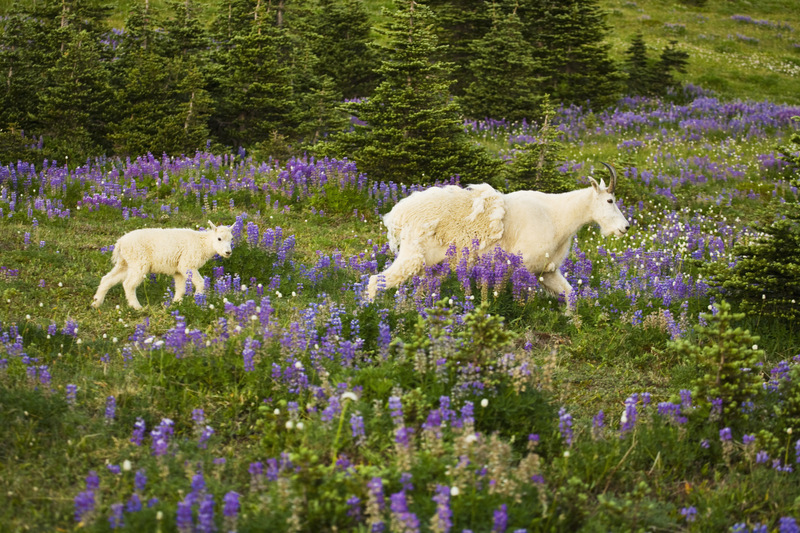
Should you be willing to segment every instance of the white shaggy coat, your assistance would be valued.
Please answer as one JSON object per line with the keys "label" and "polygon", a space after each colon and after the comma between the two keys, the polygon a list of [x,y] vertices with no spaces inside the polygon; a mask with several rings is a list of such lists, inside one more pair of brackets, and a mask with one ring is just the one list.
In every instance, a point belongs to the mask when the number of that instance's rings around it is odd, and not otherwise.
{"label": "white shaggy coat", "polygon": [[185,293],[186,276],[189,272],[196,291],[201,294],[204,290],[204,280],[197,270],[216,254],[229,258],[231,254],[232,232],[228,226],[215,226],[210,222],[211,230],[202,232],[189,229],[173,228],[148,228],[131,231],[118,239],[114,247],[111,259],[114,266],[110,272],[103,277],[93,298],[92,307],[100,307],[109,289],[117,284],[122,283],[129,305],[137,310],[142,308],[136,296],[136,289],[149,273],[173,275],[175,282],[175,293],[173,301],[180,301]]}
{"label": "white shaggy coat", "polygon": [[[508,252],[521,255],[526,268],[541,278],[543,286],[554,294],[564,294],[567,300],[572,289],[560,269],[569,252],[573,237],[582,226],[591,223],[599,224],[603,235],[626,233],[630,225],[617,207],[613,192],[614,180],[609,188],[591,178],[591,187],[560,194],[549,194],[533,191],[519,191],[503,195],[485,184],[472,187],[466,191],[482,191],[470,210],[463,207],[463,202],[456,207],[450,207],[445,190],[458,187],[432,188],[418,192],[399,202],[384,218],[391,248],[399,252],[394,262],[383,272],[370,278],[367,293],[368,299],[375,299],[380,277],[386,289],[396,287],[411,276],[419,274],[426,265],[436,264],[444,260],[450,243],[455,243],[458,250],[471,244],[472,238],[480,238],[480,250],[492,250],[496,245]],[[490,213],[481,219],[476,217],[476,212]],[[482,198],[484,202],[483,208],[479,205]],[[449,228],[458,228],[454,233]]]}

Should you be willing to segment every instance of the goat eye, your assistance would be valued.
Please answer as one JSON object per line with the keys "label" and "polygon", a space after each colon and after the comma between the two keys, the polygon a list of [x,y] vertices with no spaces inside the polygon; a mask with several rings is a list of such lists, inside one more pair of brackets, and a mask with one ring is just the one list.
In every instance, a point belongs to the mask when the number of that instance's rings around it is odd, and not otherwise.
{"label": "goat eye", "polygon": [[612,202],[613,204],[613,199],[608,199],[607,202],[611,204]]}
{"label": "goat eye", "polygon": [[222,239],[218,237],[218,241],[222,241]]}

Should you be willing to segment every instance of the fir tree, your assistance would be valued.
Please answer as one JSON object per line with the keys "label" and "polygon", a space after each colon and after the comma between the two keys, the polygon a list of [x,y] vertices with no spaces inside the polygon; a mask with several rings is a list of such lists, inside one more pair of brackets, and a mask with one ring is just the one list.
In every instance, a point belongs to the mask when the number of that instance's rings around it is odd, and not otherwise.
{"label": "fir tree", "polygon": [[469,66],[474,81],[468,86],[463,97],[459,100],[464,111],[468,116],[479,118],[489,117],[496,118],[505,118],[509,120],[534,119],[540,112],[542,96],[530,90],[544,79],[536,76],[540,67],[538,62],[533,59],[530,46],[525,40],[522,34],[522,23],[514,12],[507,15],[498,14],[490,31],[482,38],[474,42],[471,48],[475,56]]}
{"label": "fir tree", "polygon": [[677,41],[670,41],[670,43],[664,48],[654,69],[653,80],[653,84],[658,94],[665,95],[676,91],[681,88],[681,83],[675,79],[674,73],[686,73],[689,57],[689,53],[677,49]]}
{"label": "fir tree", "polygon": [[214,95],[217,105],[211,120],[212,131],[218,140],[227,145],[238,147],[265,141],[279,134],[292,135],[296,125],[293,121],[295,108],[290,70],[281,60],[281,51],[286,45],[287,37],[283,29],[254,17],[252,26],[245,31],[237,34],[218,51],[218,68],[215,81]]}
{"label": "fir tree", "polygon": [[543,104],[544,116],[542,124],[534,142],[514,146],[516,154],[513,162],[507,171],[506,186],[507,191],[526,190],[534,190],[549,193],[557,193],[566,192],[574,188],[575,180],[568,175],[561,172],[558,168],[564,161],[563,151],[564,147],[559,139],[560,131],[553,124],[555,112],[546,96]]}
{"label": "fir tree", "polygon": [[546,80],[534,90],[548,94],[557,101],[582,105],[589,101],[598,109],[614,102],[622,89],[622,77],[609,55],[609,46],[603,42],[608,26],[596,0],[522,0],[517,11],[525,27],[524,36],[534,47],[534,57],[542,64],[541,74]]}
{"label": "fir tree", "polygon": [[[430,0],[427,4],[435,14],[436,20],[434,31],[441,46],[436,53],[435,59],[452,64],[452,72],[451,77],[452,83],[450,91],[453,95],[462,96],[467,88],[474,80],[474,70],[470,69],[470,64],[475,58],[474,43],[485,36],[491,29],[493,21],[493,14],[485,0]],[[501,9],[493,3],[491,9]]]}
{"label": "fir tree", "polygon": [[[703,270],[710,276],[716,291],[729,300],[737,303],[742,311],[793,320],[800,318],[800,200],[796,195],[784,204],[775,204],[772,211],[778,215],[772,223],[760,226],[761,235],[752,242],[740,244],[734,247],[733,253],[738,259],[733,265],[723,264],[709,264]],[[795,133],[787,144],[779,148],[783,159],[789,163],[786,179],[795,186],[800,186],[800,134]]]}
{"label": "fir tree", "polygon": [[397,9],[392,13],[387,32],[389,40],[387,54],[379,70],[382,80],[369,100],[348,107],[360,122],[353,132],[339,136],[333,148],[350,153],[362,169],[374,179],[393,180],[406,183],[419,183],[448,178],[459,173],[471,181],[486,180],[497,166],[482,149],[471,143],[464,130],[459,108],[449,94],[449,64],[432,60],[439,48],[431,28],[432,16],[429,7],[414,0],[396,0]]}
{"label": "fir tree", "polygon": [[368,96],[377,84],[377,79],[374,71],[378,66],[378,58],[374,49],[370,44],[372,40],[370,33],[370,20],[361,0],[318,0],[310,21],[312,35],[311,48],[317,59],[315,71],[318,76],[330,78],[335,89],[348,99]]}
{"label": "fir tree", "polygon": [[763,360],[764,352],[757,349],[758,336],[751,335],[749,331],[735,325],[745,317],[744,313],[733,313],[729,303],[722,301],[717,304],[717,312],[700,315],[707,324],[696,327],[697,340],[691,341],[684,339],[669,343],[670,349],[689,357],[691,362],[697,365],[700,374],[693,384],[692,398],[697,402],[702,418],[723,418],[729,424],[731,420],[748,419],[748,411],[744,408],[746,403],[754,400],[763,389],[760,375],[756,370],[758,362]]}
{"label": "fir tree", "polygon": [[208,119],[212,106],[210,98],[205,89],[205,81],[197,63],[190,55],[183,56],[168,34],[159,30],[155,15],[145,8],[139,7],[132,11],[126,25],[126,30],[117,51],[118,59],[114,62],[116,86],[115,98],[117,115],[110,138],[117,153],[135,156],[150,152],[159,154],[163,152],[174,154],[192,152],[204,145],[209,136]]}
{"label": "fir tree", "polygon": [[625,53],[626,57],[624,63],[624,71],[627,76],[626,84],[627,86],[627,94],[632,95],[647,95],[652,94],[654,90],[653,69],[654,67],[647,53],[647,47],[642,33],[636,33],[631,41],[631,45]]}
{"label": "fir tree", "polygon": [[109,74],[101,61],[97,43],[85,30],[74,35],[55,65],[45,73],[47,82],[41,93],[38,115],[42,134],[46,137],[45,149],[49,157],[59,159],[66,155],[73,159],[97,155],[105,151],[108,118],[107,111],[112,99],[112,93],[109,83]]}

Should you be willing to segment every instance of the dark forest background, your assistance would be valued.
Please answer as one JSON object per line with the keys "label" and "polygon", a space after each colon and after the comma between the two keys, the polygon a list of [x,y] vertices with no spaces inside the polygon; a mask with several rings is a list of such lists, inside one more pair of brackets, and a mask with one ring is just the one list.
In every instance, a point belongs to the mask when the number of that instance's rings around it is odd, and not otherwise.
{"label": "dark forest background", "polygon": [[11,4],[0,24],[0,162],[54,160],[78,164],[98,155],[133,157],[147,153],[177,155],[203,149],[245,151],[260,158],[282,158],[305,153],[353,158],[372,178],[411,181],[465,174],[484,179],[496,170],[498,162],[463,135],[464,118],[541,121],[557,105],[575,104],[603,108],[624,94],[681,97],[677,75],[684,70],[689,56],[672,43],[656,55],[649,53],[641,33],[634,38],[623,62],[612,61],[605,38],[609,29],[604,12],[595,0],[524,0],[487,3],[483,0],[396,0],[376,26],[361,0],[229,0],[201,6],[192,0],[162,4],[157,10],[145,2],[133,6],[119,29],[110,25],[114,12],[99,2],[83,0],[45,0]]}

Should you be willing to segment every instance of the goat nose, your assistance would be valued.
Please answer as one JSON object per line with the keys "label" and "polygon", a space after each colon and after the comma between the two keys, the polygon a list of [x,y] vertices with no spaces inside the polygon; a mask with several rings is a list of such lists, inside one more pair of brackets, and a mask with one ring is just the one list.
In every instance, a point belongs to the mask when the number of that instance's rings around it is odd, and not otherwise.
{"label": "goat nose", "polygon": [[625,228],[626,231],[628,231],[630,227],[630,225],[626,225]]}

